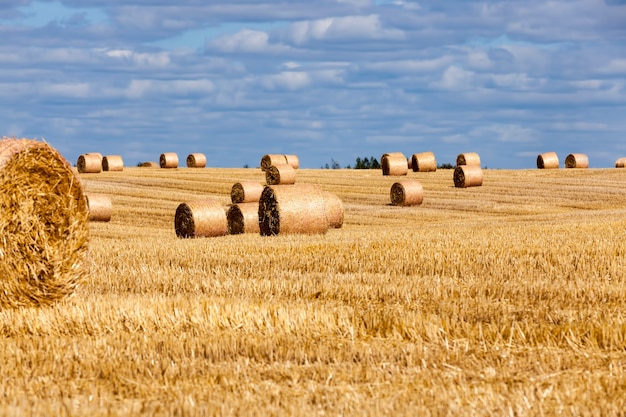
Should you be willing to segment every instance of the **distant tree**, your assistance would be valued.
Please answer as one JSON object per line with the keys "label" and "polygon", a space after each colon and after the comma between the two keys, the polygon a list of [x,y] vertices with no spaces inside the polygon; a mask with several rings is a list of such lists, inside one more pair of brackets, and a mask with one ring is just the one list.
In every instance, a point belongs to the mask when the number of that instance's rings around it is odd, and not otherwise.
{"label": "distant tree", "polygon": [[358,157],[356,158],[356,162],[354,168],[355,169],[380,169],[380,165],[378,161],[375,157],[369,157],[371,158],[365,157],[364,158]]}
{"label": "distant tree", "polygon": [[244,164],[243,167],[244,168],[249,168],[249,165],[248,164]]}
{"label": "distant tree", "polygon": [[325,169],[340,169],[341,167],[339,163],[333,158],[331,158],[331,164],[327,163],[323,166],[320,168]]}
{"label": "distant tree", "polygon": [[442,164],[438,164],[437,167],[439,169],[451,169],[455,168],[454,165],[453,165],[449,163],[444,163]]}

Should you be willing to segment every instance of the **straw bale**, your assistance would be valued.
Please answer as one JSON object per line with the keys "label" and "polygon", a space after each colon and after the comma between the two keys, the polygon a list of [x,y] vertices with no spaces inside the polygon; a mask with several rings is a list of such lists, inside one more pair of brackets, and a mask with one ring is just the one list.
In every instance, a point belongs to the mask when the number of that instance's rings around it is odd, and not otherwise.
{"label": "straw bale", "polygon": [[148,161],[140,164],[140,167],[145,168],[158,168],[160,167],[159,163],[152,161]]}
{"label": "straw bale", "polygon": [[231,202],[234,204],[245,203],[258,202],[263,191],[264,187],[261,183],[254,181],[246,181],[233,184],[231,191]]}
{"label": "straw bale", "polygon": [[383,175],[388,176],[400,176],[407,175],[408,171],[408,167],[407,158],[403,153],[397,152],[395,153],[390,153],[384,154],[381,158],[381,164]]}
{"label": "straw bale", "polygon": [[471,152],[467,153],[462,153],[457,156],[456,165],[459,166],[465,165],[472,166],[479,166],[479,168],[481,164],[480,157],[477,153]]}
{"label": "straw bale", "polygon": [[228,228],[225,209],[217,200],[209,199],[182,203],[177,207],[174,220],[176,235],[181,238],[208,237],[225,236],[228,232]]}
{"label": "straw bale", "polygon": [[327,212],[327,216],[330,228],[341,228],[343,224],[345,213],[345,211],[342,200],[335,194],[327,191],[323,191],[323,195],[325,202]]}
{"label": "straw bale", "polygon": [[259,220],[259,206],[258,202],[253,202],[249,203],[244,203],[234,204],[230,206],[227,212],[228,233],[231,234],[256,233],[260,233]]}
{"label": "straw bale", "polygon": [[107,195],[103,194],[89,193],[85,193],[86,200],[89,213],[89,221],[108,222],[111,220],[112,212],[112,205],[111,198]]}
{"label": "straw bale", "polygon": [[167,152],[160,155],[159,163],[160,167],[161,168],[178,168],[178,162],[179,164],[178,156],[176,153],[172,152]]}
{"label": "straw bale", "polygon": [[102,167],[103,171],[123,171],[124,165],[123,158],[119,155],[109,155],[102,158]]}
{"label": "straw bale", "polygon": [[393,184],[390,191],[390,195],[391,203],[396,206],[407,206],[420,205],[423,201],[424,192],[421,183],[416,180],[402,180]]}
{"label": "straw bale", "polygon": [[567,155],[565,162],[565,168],[588,168],[589,166],[588,159],[587,155],[579,153],[571,154]]}
{"label": "straw bale", "polygon": [[407,164],[408,170],[412,170],[413,166],[412,157],[408,157],[407,160]]}
{"label": "straw bale", "polygon": [[559,169],[559,162],[558,155],[554,152],[546,152],[538,155],[537,160],[537,169]]}
{"label": "straw bale", "polygon": [[44,142],[27,139],[5,139],[0,140],[0,237],[0,307],[40,306],[52,304],[71,295],[87,274],[86,261],[89,233],[87,204],[81,185],[68,162],[54,149]]}
{"label": "straw bale", "polygon": [[300,165],[299,157],[297,155],[293,154],[287,154],[289,155],[284,155],[286,159],[287,163],[287,164],[291,165],[294,169],[298,169]]}
{"label": "straw bale", "polygon": [[328,215],[324,196],[320,187],[314,184],[295,184],[293,185],[282,185],[266,186],[260,198],[258,211],[260,231],[261,235],[266,236],[284,234],[321,234],[326,233],[330,226],[327,216]]}
{"label": "straw bale", "polygon": [[481,186],[483,182],[483,174],[482,170],[480,166],[472,165],[460,165],[455,168],[453,177],[454,181],[455,187],[459,188],[463,188],[477,186]]}
{"label": "straw bale", "polygon": [[266,171],[270,166],[280,164],[284,164],[288,163],[287,158],[284,154],[267,154],[262,157],[260,164],[261,171]]}
{"label": "straw bale", "polygon": [[102,170],[102,155],[99,153],[86,153],[79,156],[76,164],[78,169],[79,173],[100,173]]}
{"label": "straw bale", "polygon": [[205,155],[202,153],[192,153],[188,155],[186,159],[186,163],[188,168],[202,168],[206,167],[207,160]]}
{"label": "straw bale", "polygon": [[430,152],[425,152],[413,154],[411,158],[411,169],[415,172],[436,172],[437,166],[436,159],[434,153],[429,151]]}
{"label": "straw bale", "polygon": [[266,169],[266,181],[267,185],[294,184],[296,180],[296,170],[290,165],[285,163],[283,164],[273,165]]}
{"label": "straw bale", "polygon": [[626,157],[621,157],[616,160],[615,165],[616,168],[625,168],[626,166]]}

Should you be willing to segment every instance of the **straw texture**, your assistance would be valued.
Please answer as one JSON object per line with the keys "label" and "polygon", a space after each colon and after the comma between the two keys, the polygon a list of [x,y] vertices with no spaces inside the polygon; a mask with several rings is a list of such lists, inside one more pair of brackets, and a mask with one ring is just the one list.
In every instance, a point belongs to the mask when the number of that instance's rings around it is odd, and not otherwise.
{"label": "straw texture", "polygon": [[259,207],[258,203],[251,202],[253,203],[243,203],[231,205],[227,211],[228,233],[231,234],[256,233],[260,233],[259,220]]}
{"label": "straw texture", "polygon": [[481,163],[480,156],[476,153],[471,152],[469,153],[462,153],[457,156],[456,163],[457,166],[465,165],[472,166],[479,166],[480,168]]}
{"label": "straw texture", "polygon": [[178,156],[176,153],[172,152],[168,152],[160,155],[159,164],[161,169],[162,168],[178,168],[178,162],[179,164]]}
{"label": "straw texture", "polygon": [[400,176],[407,175],[408,171],[408,161],[406,156],[403,153],[397,152],[395,153],[388,153],[384,154],[381,158],[381,166],[383,175],[388,176]]}
{"label": "straw texture", "polygon": [[72,294],[87,274],[86,261],[89,234],[87,203],[80,184],[67,161],[55,150],[46,143],[28,139],[1,139],[0,144],[0,237],[0,307],[40,306],[52,304]]}
{"label": "straw texture", "polygon": [[423,152],[421,153],[417,153],[412,155],[411,159],[411,169],[415,172],[435,172],[437,168],[437,164],[435,156],[433,152]]}
{"label": "straw texture", "polygon": [[483,174],[482,170],[480,166],[472,165],[460,165],[455,168],[453,177],[454,181],[455,187],[460,188],[464,188],[477,186],[481,186],[483,182]]}
{"label": "straw texture", "polygon": [[565,168],[588,168],[589,164],[587,155],[579,153],[571,154],[567,155],[565,162]]}
{"label": "straw texture", "polygon": [[296,180],[296,170],[289,164],[284,163],[282,164],[273,165],[266,169],[266,181],[267,185],[294,184]]}
{"label": "straw texture", "polygon": [[423,188],[420,182],[416,180],[402,180],[393,184],[390,190],[390,195],[391,203],[396,206],[413,206],[422,204],[424,193]]}
{"label": "straw texture", "polygon": [[340,228],[343,226],[345,211],[342,200],[335,194],[327,191],[322,192],[324,198],[327,212],[327,216],[330,228]]}
{"label": "straw texture", "polygon": [[267,154],[262,157],[260,164],[261,171],[266,171],[270,166],[280,164],[284,164],[288,163],[286,156],[283,154]]}
{"label": "straw texture", "polygon": [[111,199],[108,195],[92,193],[85,193],[89,215],[89,220],[91,221],[106,222],[110,222],[112,215],[112,204]]}
{"label": "straw texture", "polygon": [[231,202],[234,204],[245,203],[258,202],[263,191],[264,187],[261,183],[253,181],[246,181],[233,184],[231,191]]}
{"label": "straw texture", "polygon": [[79,173],[100,173],[102,170],[102,155],[99,153],[87,153],[79,156],[77,162],[77,168]]}
{"label": "straw texture", "polygon": [[291,165],[294,169],[298,169],[300,164],[299,158],[297,155],[293,154],[287,154],[289,155],[284,155],[286,159],[287,163],[287,164]]}
{"label": "straw texture", "polygon": [[558,155],[554,152],[546,152],[538,155],[537,160],[537,169],[559,169],[559,162]]}
{"label": "straw texture", "polygon": [[186,164],[188,168],[202,168],[206,167],[207,160],[205,155],[202,153],[192,153],[187,156],[186,160]]}
{"label": "straw texture", "polygon": [[618,168],[625,168],[626,166],[626,157],[621,157],[623,158],[618,158],[615,163],[615,167]]}
{"label": "straw texture", "polygon": [[103,171],[123,171],[124,165],[123,158],[119,155],[109,155],[102,158],[102,167]]}
{"label": "straw texture", "polygon": [[174,220],[176,235],[181,238],[210,237],[223,236],[228,234],[228,228],[225,210],[221,204],[216,200],[202,200],[182,203],[177,207]]}

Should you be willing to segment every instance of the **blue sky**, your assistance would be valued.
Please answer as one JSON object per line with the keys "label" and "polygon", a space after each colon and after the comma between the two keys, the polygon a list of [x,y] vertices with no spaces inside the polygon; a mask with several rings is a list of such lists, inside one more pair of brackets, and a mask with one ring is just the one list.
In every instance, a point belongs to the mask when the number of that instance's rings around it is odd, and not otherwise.
{"label": "blue sky", "polygon": [[626,0],[392,1],[352,0],[188,0],[76,0],[58,1],[0,0],[0,135],[45,139],[74,164],[81,153],[122,154],[127,165],[157,159],[162,152],[177,152],[182,161],[191,152],[205,152],[209,166],[228,167],[257,166],[265,153],[298,154],[303,168],[318,168],[334,160],[344,167],[359,157],[379,156],[386,152],[434,152],[439,163],[453,163],[460,152],[479,152],[483,165],[492,168],[535,168],[537,154],[555,150],[562,163],[568,153],[587,153],[591,167],[612,167],[617,157],[626,156]]}

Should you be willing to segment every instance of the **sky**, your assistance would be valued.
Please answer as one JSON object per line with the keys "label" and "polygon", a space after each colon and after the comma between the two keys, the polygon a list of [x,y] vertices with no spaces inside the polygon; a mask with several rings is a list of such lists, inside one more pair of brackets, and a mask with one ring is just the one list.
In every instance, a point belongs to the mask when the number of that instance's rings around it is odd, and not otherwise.
{"label": "sky", "polygon": [[454,163],[459,153],[478,152],[485,168],[536,169],[537,154],[557,151],[562,167],[568,153],[587,153],[591,168],[613,167],[616,159],[626,155],[626,0],[510,0],[506,1],[440,0],[419,1],[403,0],[62,0],[52,1],[0,0],[0,135],[44,139],[74,165],[80,153],[99,152],[105,155],[122,155],[126,166],[157,160],[162,152],[176,152],[183,163],[191,152],[206,153],[208,167],[256,167],[265,153],[298,154],[302,168],[319,168],[335,161],[342,167],[354,164],[357,157],[377,157],[387,152],[434,152],[438,163]]}

